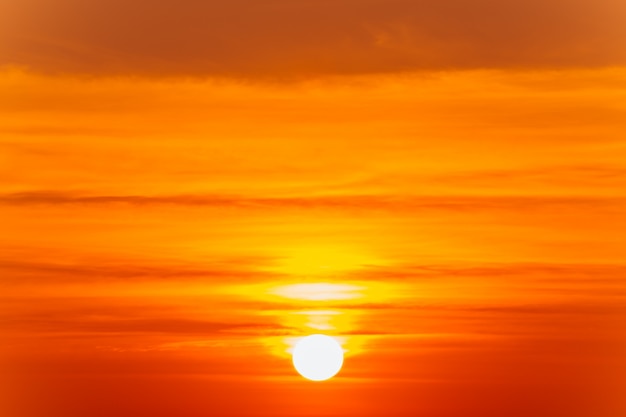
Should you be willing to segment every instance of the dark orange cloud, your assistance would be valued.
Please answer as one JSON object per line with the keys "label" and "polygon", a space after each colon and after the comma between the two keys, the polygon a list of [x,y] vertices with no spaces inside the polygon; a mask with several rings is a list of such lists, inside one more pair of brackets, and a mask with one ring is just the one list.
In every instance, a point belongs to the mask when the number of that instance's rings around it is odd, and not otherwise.
{"label": "dark orange cloud", "polygon": [[176,75],[205,75],[276,78],[329,74],[353,74],[460,68],[502,68],[591,67],[625,64],[626,8],[620,0],[583,0],[515,1],[511,2],[450,0],[444,1],[371,0],[365,1],[262,1],[240,0],[228,2],[182,1],[141,2],[64,0],[60,1],[26,0],[18,2],[5,2],[0,10],[0,57],[3,64],[26,66],[38,71],[58,73]]}

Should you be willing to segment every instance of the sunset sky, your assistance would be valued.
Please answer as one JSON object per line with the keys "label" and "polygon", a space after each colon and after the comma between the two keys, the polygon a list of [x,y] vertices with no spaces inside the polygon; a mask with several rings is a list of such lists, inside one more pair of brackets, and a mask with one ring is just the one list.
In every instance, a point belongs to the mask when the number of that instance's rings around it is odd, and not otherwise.
{"label": "sunset sky", "polygon": [[[0,0],[0,417],[626,417],[626,3],[622,0],[178,0]],[[291,350],[300,337],[317,333],[334,336],[345,352],[344,368],[330,381],[312,382],[300,377],[291,364]]]}

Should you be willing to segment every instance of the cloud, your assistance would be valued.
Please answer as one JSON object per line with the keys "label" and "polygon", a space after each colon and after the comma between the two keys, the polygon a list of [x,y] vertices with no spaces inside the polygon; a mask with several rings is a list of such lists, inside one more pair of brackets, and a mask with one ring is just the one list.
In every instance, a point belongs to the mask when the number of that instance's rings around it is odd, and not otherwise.
{"label": "cloud", "polygon": [[0,204],[9,205],[98,205],[121,204],[136,206],[170,205],[256,208],[281,208],[313,209],[322,208],[380,210],[462,210],[514,210],[565,206],[590,207],[611,207],[624,202],[620,197],[514,196],[465,196],[461,195],[441,196],[373,195],[266,197],[223,195],[94,195],[57,191],[34,191],[26,192],[0,194]]}
{"label": "cloud", "polygon": [[1,63],[28,66],[39,71],[99,74],[196,75],[236,76],[249,78],[397,72],[447,68],[604,66],[626,64],[626,52],[623,46],[626,35],[626,6],[619,0],[548,0],[502,2],[493,0],[470,1],[348,0],[333,1],[283,0],[266,1],[240,0],[225,2],[195,0],[150,2],[146,1],[98,0],[87,2],[76,0],[26,0],[19,2],[5,2],[0,9],[0,37],[5,40],[0,46]]}
{"label": "cloud", "polygon": [[118,317],[82,317],[74,312],[68,311],[61,314],[51,316],[49,312],[45,312],[38,316],[36,312],[13,319],[3,320],[2,326],[4,331],[27,332],[43,332],[73,334],[78,334],[82,337],[110,333],[117,334],[130,333],[153,333],[203,336],[209,338],[218,334],[236,333],[246,335],[255,335],[281,332],[285,330],[281,325],[270,323],[249,323],[243,322],[233,323],[194,319],[187,317],[168,318],[162,317],[128,317],[120,316],[118,311]]}
{"label": "cloud", "polygon": [[[481,298],[480,288],[487,294],[495,289],[514,296],[528,294],[538,299],[542,296],[563,295],[578,295],[601,298],[605,296],[605,301],[626,297],[622,282],[623,278],[626,274],[626,265],[618,262],[613,264],[567,263],[495,263],[473,264],[469,263],[429,264],[414,264],[396,265],[390,268],[372,266],[356,271],[350,275],[351,279],[370,281],[374,282],[381,281],[401,283],[417,286],[418,290],[424,292],[426,287],[439,288],[462,301],[464,292]],[[434,297],[426,299],[417,303],[420,307],[424,301],[427,305]],[[437,295],[435,290],[434,298],[444,298],[443,294]],[[489,306],[497,304],[490,301]],[[466,283],[473,283],[468,288]]]}
{"label": "cloud", "polygon": [[363,279],[370,279],[377,280],[385,277],[390,278],[395,277],[400,280],[411,279],[439,279],[464,277],[470,279],[478,277],[501,279],[506,278],[536,280],[537,278],[549,280],[554,280],[560,278],[567,278],[571,280],[585,280],[599,282],[610,277],[618,281],[626,272],[626,265],[619,264],[535,263],[507,263],[473,264],[415,264],[397,265],[391,271],[378,267],[371,267],[358,271],[354,276]]}
{"label": "cloud", "polygon": [[94,284],[101,281],[113,283],[141,283],[192,282],[205,284],[244,281],[253,281],[277,279],[281,277],[280,273],[266,271],[261,268],[269,263],[268,259],[245,258],[229,259],[212,261],[206,259],[204,268],[193,267],[184,265],[168,264],[159,265],[154,262],[147,264],[108,261],[77,262],[73,263],[28,261],[21,261],[0,258],[0,273],[4,276],[3,285],[30,285],[37,281],[39,284],[80,282]]}

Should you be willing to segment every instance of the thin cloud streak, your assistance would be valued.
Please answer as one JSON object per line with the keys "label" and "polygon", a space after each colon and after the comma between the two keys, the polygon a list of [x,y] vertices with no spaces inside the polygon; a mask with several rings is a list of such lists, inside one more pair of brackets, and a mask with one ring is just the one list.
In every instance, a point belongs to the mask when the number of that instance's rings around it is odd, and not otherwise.
{"label": "thin cloud streak", "polygon": [[8,259],[0,259],[0,270],[4,276],[3,284],[7,286],[12,285],[32,285],[36,282],[43,284],[52,279],[55,283],[66,282],[89,282],[93,283],[98,280],[109,282],[166,282],[170,280],[194,282],[249,281],[279,279],[284,278],[284,274],[261,270],[266,266],[271,263],[271,259],[257,260],[240,259],[223,262],[218,261],[210,268],[200,268],[182,265],[163,265],[159,266],[154,263],[141,266],[138,262],[126,263],[120,260],[98,261],[93,261],[89,263],[48,263],[33,261],[15,261]]}
{"label": "thin cloud streak", "polygon": [[133,195],[87,195],[76,193],[45,191],[35,191],[0,195],[0,204],[11,205],[90,205],[125,204],[133,206],[170,205],[195,206],[228,206],[244,208],[281,208],[357,208],[378,210],[382,209],[469,210],[500,209],[504,210],[523,207],[532,208],[567,206],[572,207],[617,207],[626,203],[626,197],[594,197],[510,196],[384,196],[371,195],[276,198],[258,198],[242,196],[196,195],[143,196]]}

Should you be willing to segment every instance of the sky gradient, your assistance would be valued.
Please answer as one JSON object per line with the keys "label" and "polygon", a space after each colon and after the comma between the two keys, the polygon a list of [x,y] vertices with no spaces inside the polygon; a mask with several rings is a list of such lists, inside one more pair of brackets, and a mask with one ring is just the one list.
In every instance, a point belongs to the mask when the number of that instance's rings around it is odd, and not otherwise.
{"label": "sky gradient", "polygon": [[[346,417],[618,417],[626,414],[626,171],[626,3],[617,0],[445,1],[160,1],[3,0],[0,5],[0,413],[4,417],[290,417],[311,416]],[[335,335],[346,352],[344,367],[334,380],[316,383],[302,379],[291,366],[290,350],[299,337],[314,333]]]}

